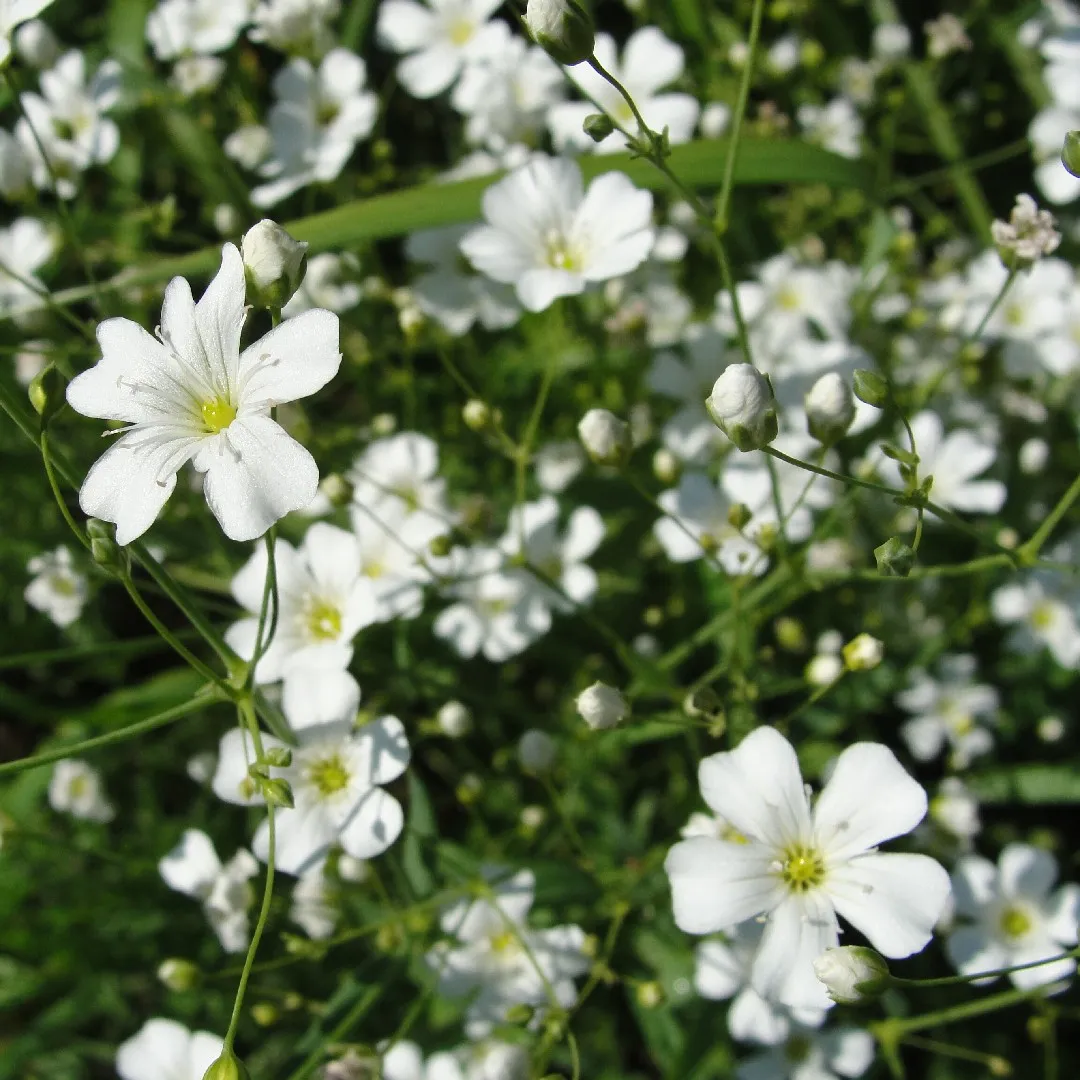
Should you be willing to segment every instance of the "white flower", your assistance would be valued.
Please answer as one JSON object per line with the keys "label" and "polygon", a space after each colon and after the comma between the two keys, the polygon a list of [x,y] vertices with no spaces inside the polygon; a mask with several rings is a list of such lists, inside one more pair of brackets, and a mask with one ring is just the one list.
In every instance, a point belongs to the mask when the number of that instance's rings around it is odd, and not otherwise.
{"label": "white flower", "polygon": [[799,106],[796,114],[799,124],[810,139],[835,153],[845,157],[859,158],[864,124],[853,103],[848,98],[836,97],[824,106],[806,104]]}
{"label": "white flower", "polygon": [[[22,62],[32,67],[40,69],[51,67],[60,54],[60,45],[55,35],[46,22],[36,18],[19,26],[13,37],[15,51]],[[50,4],[52,0],[45,0]]]}
{"label": "white flower", "polygon": [[590,14],[575,0],[528,0],[524,19],[527,30],[537,42],[562,64],[575,65],[583,62],[592,56],[595,43],[595,32]]}
{"label": "white flower", "polygon": [[993,745],[992,733],[979,720],[992,725],[999,705],[999,695],[992,686],[973,682],[977,662],[971,655],[952,655],[941,658],[938,680],[919,670],[912,671],[909,688],[897,695],[897,704],[914,717],[902,726],[901,734],[914,758],[922,762],[938,757],[946,743],[951,747],[951,766],[957,769],[965,769],[973,758],[989,751]]}
{"label": "white flower", "polygon": [[837,372],[829,372],[819,378],[805,397],[804,402],[809,433],[824,445],[831,445],[846,434],[855,418],[856,410],[852,389],[848,382]]}
{"label": "white flower", "polygon": [[858,1005],[873,1000],[883,992],[889,981],[889,968],[883,957],[873,950],[858,946],[842,946],[826,949],[814,962],[815,975],[825,986],[830,998],[839,1004]]}
{"label": "white flower", "polygon": [[887,61],[901,60],[909,54],[912,40],[910,30],[901,22],[884,22],[875,27],[872,37],[872,49],[874,56]]}
{"label": "white flower", "polygon": [[0,0],[0,65],[6,63],[11,53],[11,39],[13,31],[22,23],[34,18],[52,3],[52,0]]}
{"label": "white flower", "polygon": [[614,727],[626,719],[630,711],[629,703],[618,689],[597,681],[580,693],[575,700],[575,708],[588,727],[594,730],[602,730]]}
{"label": "white flower", "polygon": [[[360,548],[355,534],[319,521],[309,527],[299,550],[280,538],[274,543],[279,605],[276,633],[256,667],[256,682],[262,685],[283,680],[283,709],[293,725],[321,722],[339,715],[355,713],[360,691],[347,669],[353,655],[352,640],[360,629],[375,622],[376,606],[371,580],[362,574]],[[232,594],[249,615],[229,628],[226,642],[242,659],[251,659],[254,650],[267,570],[267,553],[261,544],[232,581]]]}
{"label": "white flower", "polygon": [[215,56],[186,56],[177,60],[174,66],[170,81],[185,98],[214,89],[220,82],[226,72],[226,63],[222,58]]}
{"label": "white flower", "polygon": [[272,149],[273,143],[270,131],[262,125],[254,124],[242,126],[225,138],[223,145],[223,149],[227,156],[236,161],[246,169],[255,169],[266,159]]}
{"label": "white flower", "polygon": [[340,0],[261,0],[252,13],[252,26],[248,34],[250,39],[287,53],[321,58],[334,43],[334,33],[331,23],[340,13]]}
{"label": "white flower", "polygon": [[1052,214],[1046,210],[1039,210],[1035,201],[1029,194],[1019,194],[1008,222],[997,219],[991,223],[991,236],[1007,266],[1014,267],[1024,267],[1045,256],[1052,254],[1059,246],[1062,238]]}
{"label": "white flower", "polygon": [[530,588],[523,575],[506,571],[504,555],[497,549],[477,546],[472,548],[455,547],[446,561],[442,574],[452,582],[444,591],[456,600],[436,617],[433,627],[436,636],[449,642],[460,656],[470,658],[481,652],[489,661],[499,663],[521,652],[551,628],[551,610],[535,589]]}
{"label": "white flower", "polygon": [[[1024,844],[1014,843],[1003,848],[997,866],[980,856],[966,856],[959,861],[952,876],[957,922],[946,942],[946,952],[960,973],[970,975],[1054,957],[1077,945],[1077,928],[1080,917],[1080,886],[1071,883],[1051,892],[1058,874],[1057,862],[1049,852]],[[1077,967],[1074,959],[1064,959],[1057,962],[1012,973],[1009,977],[1015,986],[1025,989],[1049,984],[1070,977]]]}
{"label": "white flower", "polygon": [[529,311],[544,311],[557,297],[581,294],[588,285],[628,273],[644,262],[654,242],[651,193],[636,188],[624,174],[615,171],[598,176],[584,191],[580,167],[573,161],[536,154],[528,163],[489,187],[483,195],[483,209],[487,224],[471,230],[461,241],[461,250],[473,266],[495,280],[514,285],[522,305]]}
{"label": "white flower", "polygon": [[293,888],[289,914],[290,920],[300,926],[312,940],[323,940],[332,936],[338,919],[338,909],[334,901],[334,895],[323,868],[319,867],[302,873]]}
{"label": "white flower", "polygon": [[751,920],[740,924],[724,934],[724,939],[713,939],[700,943],[695,950],[694,987],[702,997],[712,1000],[732,1000],[727,1012],[727,1028],[734,1039],[768,1045],[780,1044],[788,1037],[793,1019],[804,1026],[817,1026],[824,1021],[824,1010],[815,1008],[792,1011],[774,1002],[767,1001],[751,985],[754,961],[763,932],[763,924]]}
{"label": "white flower", "polygon": [[805,1029],[794,1029],[782,1045],[744,1060],[736,1066],[735,1080],[836,1080],[861,1076],[872,1064],[875,1054],[874,1038],[869,1032],[853,1028],[839,1028],[822,1032]]}
{"label": "white flower", "polygon": [[386,622],[396,618],[413,618],[420,613],[424,602],[424,585],[430,581],[431,576],[424,561],[424,552],[413,545],[423,546],[430,540],[427,531],[416,525],[416,517],[406,509],[383,504],[376,513],[355,501],[351,508],[352,527],[359,547],[361,576],[367,579],[371,606],[370,620],[374,622]]}
{"label": "white flower", "polygon": [[48,291],[36,276],[36,271],[51,259],[56,249],[56,239],[43,222],[31,217],[19,217],[9,226],[0,230],[0,317],[41,307],[43,302],[41,296]]}
{"label": "white flower", "polygon": [[590,459],[597,464],[616,465],[623,463],[632,449],[632,439],[629,425],[606,409],[594,408],[587,411],[579,422],[577,430],[583,446]]}
{"label": "white flower", "polygon": [[838,914],[854,925],[878,951],[889,957],[906,957],[926,947],[949,894],[948,874],[934,860],[922,855],[877,853],[879,843],[911,831],[926,814],[926,792],[904,771],[886,746],[859,742],[844,750],[812,811],[793,748],[775,729],[762,726],[746,737],[734,751],[712,755],[700,764],[700,780],[705,801],[748,839],[744,845],[701,837],[680,841],[669,852],[665,866],[672,885],[675,921],[686,933],[711,933],[760,915],[767,915],[766,928],[753,964],[752,985],[761,995],[794,1007],[828,1007],[829,1000],[813,972],[812,962],[825,949],[838,944]]}
{"label": "white flower", "polygon": [[313,394],[333,378],[340,364],[337,317],[328,311],[313,311],[280,325],[240,353],[240,336],[245,317],[244,265],[235,245],[224,245],[221,268],[196,306],[187,281],[175,277],[166,289],[158,338],[128,319],[112,318],[98,325],[97,335],[103,358],[68,384],[67,399],[72,408],[86,416],[125,421],[130,425],[89,471],[79,496],[84,513],[117,524],[117,543],[128,544],[148,530],[175,487],[177,470],[188,460],[205,476],[204,492],[210,508],[230,540],[252,540],[289,512],[306,506],[316,495],[319,471],[311,455],[270,417],[272,407]]}
{"label": "white flower", "polygon": [[48,789],[48,799],[51,807],[58,812],[67,813],[79,819],[103,823],[111,821],[115,816],[115,811],[104,792],[100,774],[91,766],[76,759],[60,759],[53,767]]}
{"label": "white flower", "polygon": [[355,306],[361,300],[362,292],[360,284],[349,278],[350,273],[355,272],[356,266],[350,257],[328,252],[323,252],[309,259],[302,283],[282,310],[282,318],[287,319],[314,308],[322,308],[336,312],[343,312]]}
{"label": "white flower", "polygon": [[466,64],[486,52],[499,33],[489,21],[503,0],[427,0],[422,4],[412,0],[384,0],[379,9],[377,25],[378,44],[404,56],[397,66],[397,76],[408,92],[417,98],[431,98],[449,88],[458,77]]}
{"label": "white flower", "polygon": [[1021,653],[1033,653],[1047,647],[1059,665],[1070,669],[1080,667],[1080,605],[1073,589],[1065,585],[1058,575],[1035,572],[1018,581],[1012,581],[998,588],[991,596],[991,610],[996,622],[1014,626],[1007,643],[1010,648]]}
{"label": "white flower", "polygon": [[293,296],[302,281],[308,244],[294,239],[286,230],[270,219],[263,219],[246,232],[241,243],[241,251],[247,280],[255,301],[264,300],[263,306],[279,308]]}
{"label": "white flower", "polygon": [[927,37],[927,53],[931,58],[940,59],[955,51],[969,51],[972,47],[972,42],[965,31],[963,23],[952,13],[946,12],[935,19],[925,22],[923,27]]}
{"label": "white flower", "polygon": [[138,1032],[118,1047],[116,1057],[116,1071],[123,1080],[202,1080],[206,1071],[222,1052],[223,1038],[206,1031],[190,1031],[177,1021],[161,1018],[154,1018],[147,1021]]}
{"label": "white flower", "polygon": [[205,833],[195,829],[186,829],[178,845],[159,861],[159,871],[166,884],[172,889],[199,900],[224,950],[233,953],[246,951],[249,939],[248,911],[254,900],[254,893],[248,882],[258,871],[258,863],[248,851],[241,849],[223,866],[212,842]]}
{"label": "white flower", "polygon": [[145,32],[158,60],[173,60],[186,55],[205,56],[225,51],[235,43],[249,16],[251,0],[161,0],[147,16]]}
{"label": "white flower", "polygon": [[457,902],[442,913],[440,923],[444,932],[457,938],[457,943],[438,946],[428,954],[427,962],[439,975],[441,992],[456,999],[476,992],[467,1011],[466,1031],[473,1038],[482,1037],[506,1017],[507,1010],[515,1004],[532,1005],[542,1013],[548,1002],[548,985],[560,1004],[571,1005],[577,996],[573,980],[587,970],[590,964],[584,953],[584,933],[578,926],[566,925],[543,930],[529,930],[525,922],[533,902],[535,882],[532,871],[523,870],[493,886],[491,897]]}
{"label": "white flower", "polygon": [[981,829],[978,800],[970,792],[958,777],[946,777],[941,783],[935,796],[929,803],[929,817],[931,821],[964,845],[968,846]]}
{"label": "white flower", "polygon": [[293,59],[277,73],[272,84],[277,101],[269,111],[268,124],[273,144],[270,158],[258,170],[267,182],[256,187],[251,194],[252,203],[260,208],[274,205],[306,185],[331,181],[339,175],[360,140],[366,138],[373,129],[378,108],[377,95],[365,90],[366,67],[362,58],[341,47],[328,52],[316,69],[304,58]]}
{"label": "white flower", "polygon": [[[456,1051],[441,1051],[429,1056],[425,1063],[420,1046],[407,1040],[396,1041],[383,1053],[380,1076],[385,1080],[529,1080],[529,1057],[524,1047],[491,1039],[485,1039],[465,1046]],[[328,1076],[325,1080],[337,1080]]]}
{"label": "white flower", "polygon": [[850,671],[858,671],[871,670],[880,664],[884,656],[884,646],[882,641],[864,632],[857,635],[844,645],[841,652],[845,667]]}
{"label": "white flower", "polygon": [[582,447],[578,441],[570,439],[547,443],[540,447],[533,456],[533,461],[537,483],[545,491],[554,494],[561,494],[581,472],[586,460]]}
{"label": "white flower", "polygon": [[[685,63],[684,51],[654,26],[646,26],[635,31],[627,40],[620,58],[614,39],[606,33],[596,34],[595,55],[600,64],[626,87],[651,131],[661,132],[667,127],[671,144],[690,142],[700,114],[700,104],[691,94],[661,91],[682,77]],[[582,130],[584,118],[597,110],[591,101],[561,103],[552,107],[548,117],[553,139],[557,149],[583,151],[595,147],[603,154],[625,149],[626,139],[616,131],[596,145]],[[633,134],[637,135],[637,122],[623,96],[590,66],[580,63],[567,72],[586,96],[597,102],[610,117]]]}
{"label": "white flower", "polygon": [[452,700],[443,704],[436,713],[436,722],[441,732],[451,738],[460,738],[467,734],[472,729],[472,716],[467,707],[459,701]]}
{"label": "white flower", "polygon": [[105,60],[87,83],[84,55],[76,49],[63,55],[52,68],[40,74],[41,95],[26,92],[19,97],[24,115],[16,125],[15,134],[31,164],[33,183],[40,188],[51,188],[55,177],[57,194],[62,198],[71,198],[76,192],[75,174],[111,160],[119,147],[119,130],[115,122],[104,115],[119,102],[121,87],[121,67],[115,60]]}
{"label": "white flower", "polygon": [[[332,845],[337,844],[357,859],[370,859],[388,849],[400,834],[404,819],[401,804],[381,787],[399,777],[408,765],[410,752],[402,723],[394,716],[384,716],[353,730],[348,722],[328,723],[302,728],[298,733],[299,745],[292,749],[292,763],[286,768],[271,767],[271,777],[283,779],[291,786],[295,806],[275,811],[277,869],[297,877],[322,865]],[[256,759],[249,734],[235,727],[223,736],[212,790],[223,800],[242,805],[259,805],[262,801],[248,775],[248,766]],[[256,833],[251,847],[259,860],[266,861],[268,849],[268,824],[264,821]],[[285,745],[266,734],[262,738],[266,751]]]}
{"label": "white flower", "polygon": [[31,607],[45,614],[60,628],[68,627],[79,618],[88,595],[88,585],[85,576],[75,569],[70,550],[62,545],[51,552],[32,557],[27,564],[27,571],[34,576],[24,590],[24,598]]}
{"label": "white flower", "polygon": [[777,432],[775,400],[769,379],[746,362],[727,366],[713,385],[706,406],[715,423],[741,451],[760,449],[776,438]]}
{"label": "white flower", "polygon": [[[948,509],[977,513],[996,513],[1004,504],[1007,492],[1004,484],[997,480],[975,480],[997,460],[997,449],[974,431],[961,429],[945,434],[942,420],[935,412],[924,410],[911,418],[910,424],[915,437],[915,449],[919,456],[919,478],[934,476],[929,499]],[[882,457],[877,467],[882,479],[893,486],[903,487],[897,464],[893,459]],[[932,515],[926,515],[929,521],[938,520]]]}

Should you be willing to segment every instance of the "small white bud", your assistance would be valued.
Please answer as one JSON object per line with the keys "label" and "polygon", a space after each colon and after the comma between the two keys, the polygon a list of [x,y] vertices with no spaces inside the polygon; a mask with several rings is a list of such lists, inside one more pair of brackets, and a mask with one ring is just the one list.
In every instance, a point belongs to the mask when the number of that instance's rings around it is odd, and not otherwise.
{"label": "small white bud", "polygon": [[159,980],[166,988],[175,992],[184,992],[193,988],[199,982],[199,970],[192,962],[183,959],[171,958],[162,962],[157,969],[157,976]]}
{"label": "small white bud", "polygon": [[537,729],[530,729],[523,734],[518,745],[518,752],[520,763],[526,771],[534,773],[544,773],[550,770],[555,761],[557,749],[556,744],[550,736]]}
{"label": "small white bud", "polygon": [[1022,472],[1029,475],[1037,474],[1043,471],[1049,459],[1050,453],[1050,447],[1046,441],[1036,436],[1025,441],[1021,446],[1018,453],[1018,463]]}
{"label": "small white bud", "polygon": [[576,711],[592,730],[602,730],[614,727],[629,716],[629,705],[620,691],[601,682],[597,681],[578,695],[575,702]]}
{"label": "small white bud", "polygon": [[855,417],[856,412],[853,393],[849,384],[837,372],[829,372],[816,381],[804,398],[808,429],[811,435],[825,446],[831,446],[847,433]]}
{"label": "small white bud", "polygon": [[47,24],[38,18],[24,23],[16,30],[13,41],[15,51],[21,60],[29,67],[44,69],[51,67],[60,56],[60,45],[55,35]]}
{"label": "small white bud", "polygon": [[307,243],[295,240],[286,230],[270,219],[263,219],[250,229],[242,239],[241,248],[247,281],[253,302],[263,307],[279,310],[293,296],[303,279],[306,263]]}
{"label": "small white bud", "polygon": [[1025,193],[1016,196],[1016,202],[1008,222],[998,219],[991,223],[991,235],[1002,261],[1007,268],[1014,270],[1027,268],[1042,257],[1052,254],[1061,243],[1062,237],[1056,228],[1056,220],[1049,211],[1039,209],[1033,198]]}
{"label": "small white bud", "polygon": [[715,423],[742,452],[763,448],[776,437],[778,429],[774,393],[769,379],[750,364],[741,363],[728,366],[714,384],[712,391],[706,402],[706,408]]}
{"label": "small white bud", "polygon": [[851,1005],[866,1004],[880,997],[890,982],[889,968],[884,958],[873,949],[857,946],[841,946],[827,949],[814,960],[813,966],[816,977],[823,983],[830,998],[838,1004]]}
{"label": "small white bud", "polygon": [[565,65],[576,65],[592,57],[595,44],[595,33],[591,16],[576,0],[527,0],[525,23],[534,40],[559,63]]}
{"label": "small white bud", "polygon": [[238,209],[230,204],[224,203],[216,206],[213,212],[213,223],[216,230],[223,237],[237,236],[243,225],[243,219]]}
{"label": "small white bud", "polygon": [[605,409],[594,408],[589,410],[579,422],[578,433],[585,450],[594,463],[606,465],[619,465],[624,463],[628,457],[632,448],[632,439],[629,425]]}
{"label": "small white bud", "polygon": [[436,721],[441,732],[451,738],[461,738],[471,730],[472,724],[471,714],[467,707],[459,701],[451,700],[441,706],[436,715]]}
{"label": "small white bud", "polygon": [[492,422],[492,412],[489,406],[482,400],[474,398],[466,402],[462,409],[462,415],[465,425],[474,432],[483,432]]}
{"label": "small white bud", "polygon": [[875,56],[883,60],[890,61],[902,59],[907,56],[910,51],[912,39],[909,29],[903,23],[882,23],[874,29],[872,40],[872,49]]}
{"label": "small white bud", "polygon": [[675,484],[679,475],[679,461],[672,452],[665,448],[660,448],[655,452],[652,464],[654,474],[659,482],[669,486]]}
{"label": "small white bud", "polygon": [[838,679],[844,670],[844,664],[840,657],[833,653],[819,653],[807,663],[804,673],[805,678],[810,685],[817,687],[830,685]]}
{"label": "small white bud", "polygon": [[846,668],[851,671],[869,670],[878,666],[882,661],[884,654],[884,647],[882,642],[867,633],[861,633],[846,644],[841,651]]}
{"label": "small white bud", "polygon": [[536,805],[528,805],[522,808],[519,819],[522,827],[531,832],[535,832],[542,826],[546,819],[547,815],[546,811],[542,806]]}

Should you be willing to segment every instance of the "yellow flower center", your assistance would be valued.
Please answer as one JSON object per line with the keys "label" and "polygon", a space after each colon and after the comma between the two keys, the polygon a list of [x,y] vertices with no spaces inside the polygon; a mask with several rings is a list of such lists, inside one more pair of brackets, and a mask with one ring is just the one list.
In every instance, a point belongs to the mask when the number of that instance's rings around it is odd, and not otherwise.
{"label": "yellow flower center", "polygon": [[490,940],[490,944],[492,951],[499,954],[504,953],[513,948],[515,944],[515,937],[511,932],[507,931],[502,932],[491,936]]}
{"label": "yellow flower center", "polygon": [[1012,326],[1021,326],[1025,321],[1025,310],[1022,304],[1014,303],[1006,306],[1004,314],[1005,321]]}
{"label": "yellow flower center", "polygon": [[799,310],[801,306],[800,298],[797,292],[793,289],[789,287],[783,287],[776,295],[776,306],[782,309],[792,311]]}
{"label": "yellow flower center", "polygon": [[721,830],[720,839],[730,843],[745,845],[750,842],[747,837],[729,824],[725,824],[724,828]]}
{"label": "yellow flower center", "polygon": [[60,596],[70,597],[76,595],[76,587],[73,581],[69,578],[57,575],[50,578],[50,584],[53,591]]}
{"label": "yellow flower center", "polygon": [[85,776],[79,775],[70,780],[69,785],[69,792],[70,796],[76,799],[80,798],[88,794],[89,784]]}
{"label": "yellow flower center", "polygon": [[554,230],[548,237],[546,242],[545,261],[549,267],[575,272],[580,272],[584,264],[580,253],[569,243],[565,237]]}
{"label": "yellow flower center", "polygon": [[312,764],[308,772],[308,780],[318,791],[321,796],[328,797],[344,789],[348,784],[351,775],[338,753]]}
{"label": "yellow flower center", "polygon": [[459,47],[464,46],[472,38],[475,31],[475,24],[471,21],[465,18],[457,18],[448,26],[448,37],[452,45]]}
{"label": "yellow flower center", "polygon": [[370,579],[375,580],[382,578],[386,573],[386,567],[380,562],[376,560],[371,562],[363,568],[363,574]]}
{"label": "yellow flower center", "polygon": [[212,400],[204,401],[201,405],[201,415],[206,431],[210,433],[219,433],[228,427],[236,417],[236,410],[230,402],[220,397]]}
{"label": "yellow flower center", "polygon": [[975,721],[971,714],[958,706],[948,706],[945,711],[946,722],[953,733],[957,735],[965,735],[971,733],[975,726]]}
{"label": "yellow flower center", "polygon": [[1038,630],[1047,630],[1052,626],[1055,620],[1055,607],[1050,601],[1042,601],[1035,606],[1031,613],[1030,620],[1032,627]]}
{"label": "yellow flower center", "polygon": [[787,849],[782,860],[781,877],[785,885],[793,892],[805,893],[821,885],[825,877],[824,859],[817,850],[797,843]]}
{"label": "yellow flower center", "polygon": [[340,636],[342,628],[342,618],[340,610],[335,606],[327,601],[315,600],[308,607],[305,618],[305,624],[308,636],[312,639],[319,641],[334,640]]}
{"label": "yellow flower center", "polygon": [[1005,909],[1000,918],[1000,928],[1003,935],[1011,939],[1018,939],[1023,937],[1032,929],[1032,920],[1026,912],[1019,908],[1012,907]]}

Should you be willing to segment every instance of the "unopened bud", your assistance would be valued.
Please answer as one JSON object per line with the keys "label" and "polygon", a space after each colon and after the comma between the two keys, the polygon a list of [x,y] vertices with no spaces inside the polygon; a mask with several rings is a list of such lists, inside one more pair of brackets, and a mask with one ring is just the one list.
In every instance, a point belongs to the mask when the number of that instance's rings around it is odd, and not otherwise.
{"label": "unopened bud", "polygon": [[606,465],[617,466],[625,463],[632,449],[632,439],[629,425],[605,409],[594,408],[589,410],[579,422],[578,433],[587,454],[594,463]]}
{"label": "unopened bud", "polygon": [[437,558],[444,558],[449,555],[453,545],[450,536],[446,534],[442,534],[432,538],[427,545],[431,555]]}
{"label": "unopened bud", "polygon": [[804,398],[804,403],[809,433],[824,446],[831,446],[845,436],[855,417],[856,410],[851,389],[841,375],[831,371],[818,379]]}
{"label": "unopened bud", "polygon": [[1075,177],[1080,178],[1080,131],[1075,130],[1067,133],[1064,140],[1061,160],[1066,170]]}
{"label": "unopened bud", "polygon": [[246,232],[241,243],[241,249],[250,299],[256,306],[279,312],[300,286],[305,273],[308,243],[295,240],[283,227],[269,219],[263,219]]}
{"label": "unopened bud", "polygon": [[203,1080],[250,1080],[249,1074],[246,1068],[231,1050],[223,1050],[221,1054],[209,1067],[203,1075]]}
{"label": "unopened bud", "polygon": [[261,1027],[269,1027],[276,1023],[280,1017],[280,1011],[274,1004],[267,1002],[260,1002],[255,1004],[251,1008],[251,1015],[254,1021]]}
{"label": "unopened bud", "polygon": [[916,555],[913,549],[897,537],[892,537],[873,551],[878,571],[884,576],[891,577],[907,577],[914,566]]}
{"label": "unopened bud", "polygon": [[124,575],[129,571],[129,562],[127,554],[115,541],[116,528],[112,523],[89,517],[86,524],[87,534],[90,540],[91,554],[95,563],[103,569],[113,574]]}
{"label": "unopened bud", "polygon": [[530,729],[524,733],[518,744],[518,756],[523,769],[532,773],[539,774],[548,772],[554,764],[557,752],[556,742],[548,735],[537,729]]}
{"label": "unopened bud", "polygon": [[846,1005],[858,1005],[867,1004],[879,998],[892,980],[886,960],[873,949],[859,946],[841,946],[827,949],[814,960],[813,966],[816,977],[823,983],[830,998],[836,1003]]}
{"label": "unopened bud", "polygon": [[456,700],[452,700],[443,704],[436,714],[436,722],[441,732],[451,738],[461,738],[471,730],[472,724],[471,713],[464,704]]}
{"label": "unopened bud", "polygon": [[290,766],[292,762],[292,751],[287,747],[271,747],[265,754],[265,761],[269,766],[279,768],[286,768]]}
{"label": "unopened bud", "polygon": [[257,785],[267,804],[291,809],[295,806],[293,793],[291,787],[287,781],[279,778],[263,780]]}
{"label": "unopened bud", "polygon": [[350,481],[338,473],[331,473],[322,479],[319,485],[320,490],[335,508],[347,507],[353,501],[354,487]]}
{"label": "unopened bud", "polygon": [[481,432],[487,429],[492,421],[492,411],[488,405],[481,400],[473,398],[466,402],[462,410],[462,417],[465,424],[469,429],[475,432]]}
{"label": "unopened bud", "polygon": [[593,142],[600,143],[614,132],[614,121],[605,113],[595,113],[587,116],[583,122],[583,131]]}
{"label": "unopened bud", "polygon": [[14,35],[13,40],[14,48],[18,56],[27,66],[40,69],[50,68],[59,57],[61,51],[59,42],[49,26],[39,19],[33,19],[19,26]]}
{"label": "unopened bud", "polygon": [[612,728],[624,720],[629,715],[630,707],[622,693],[617,689],[598,681],[580,693],[574,702],[578,713],[591,730],[602,730]]}
{"label": "unopened bud", "polygon": [[672,485],[678,480],[680,469],[678,460],[672,452],[665,448],[660,448],[655,452],[652,463],[653,472],[659,482],[666,485]]}
{"label": "unopened bud", "polygon": [[693,691],[686,696],[683,703],[683,708],[686,715],[693,718],[712,717],[722,713],[722,703],[718,694],[710,687],[702,687]]}
{"label": "unopened bud", "polygon": [[740,531],[746,527],[752,519],[752,513],[748,507],[742,503],[735,503],[728,508],[727,515],[728,522],[733,528]]}
{"label": "unopened bud", "polygon": [[770,379],[748,363],[730,364],[716,381],[706,402],[706,408],[713,421],[740,451],[746,452],[763,448],[776,438],[778,431],[775,397]]}
{"label": "unopened bud", "polygon": [[877,408],[883,408],[888,401],[888,385],[884,379],[875,372],[864,369],[857,369],[853,374],[854,393],[857,398],[865,403]]}
{"label": "unopened bud", "polygon": [[574,65],[584,62],[592,56],[595,45],[595,32],[591,16],[576,0],[527,0],[525,23],[534,40],[559,63],[565,65]]}
{"label": "unopened bud", "polygon": [[28,396],[32,406],[41,419],[42,427],[46,426],[54,415],[65,405],[67,381],[55,366],[50,363],[31,380],[28,389]]}
{"label": "unopened bud", "polygon": [[850,671],[870,670],[876,667],[881,663],[884,653],[883,643],[869,634],[861,633],[844,645],[841,651],[845,666]]}
{"label": "unopened bud", "polygon": [[635,989],[635,996],[640,1006],[650,1009],[654,1008],[661,1004],[664,998],[663,988],[657,981],[640,982]]}
{"label": "unopened bud", "polygon": [[185,992],[195,987],[199,983],[200,973],[198,967],[189,961],[183,959],[171,958],[162,962],[157,969],[157,976],[160,982],[168,989],[175,992]]}
{"label": "unopened bud", "polygon": [[506,1013],[506,1022],[513,1025],[527,1026],[532,1020],[535,1015],[536,1010],[533,1006],[519,1003],[511,1006]]}

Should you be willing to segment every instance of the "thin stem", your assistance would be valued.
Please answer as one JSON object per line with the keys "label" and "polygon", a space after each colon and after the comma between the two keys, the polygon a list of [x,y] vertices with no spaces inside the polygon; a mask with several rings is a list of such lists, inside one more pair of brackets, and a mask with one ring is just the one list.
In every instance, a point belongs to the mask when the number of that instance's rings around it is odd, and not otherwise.
{"label": "thin stem", "polygon": [[298,1068],[291,1073],[286,1080],[303,1080],[315,1069],[324,1053],[327,1045],[339,1042],[371,1009],[384,992],[384,986],[374,985],[367,988],[358,1000],[326,1037],[311,1051]]}
{"label": "thin stem", "polygon": [[912,1032],[932,1028],[1001,1010],[1026,1001],[1045,997],[1050,987],[1040,986],[1032,989],[1015,989],[923,1015],[909,1018],[894,1018],[870,1025],[869,1030],[879,1041],[894,1044]]}
{"label": "thin stem", "polygon": [[39,440],[39,446],[47,478],[51,491],[65,521],[82,546],[88,551],[92,551],[92,545],[85,531],[75,521],[60,490],[51,459],[47,431],[42,429]]}
{"label": "thin stem", "polygon": [[191,700],[115,731],[42,753],[0,764],[0,776],[13,774],[50,764],[62,759],[74,756],[127,740],[169,724],[205,707],[225,700],[225,696],[215,686],[208,686]]}
{"label": "thin stem", "polygon": [[1025,963],[972,974],[929,979],[912,979],[892,977],[891,982],[913,987],[934,987],[966,984],[1007,975],[1019,971],[1028,970],[1064,960],[1080,958],[1080,946],[1060,954]]}
{"label": "thin stem", "polygon": [[[267,651],[275,633],[278,614],[279,603],[275,556],[276,542],[276,525],[270,527],[265,536],[265,544],[267,559],[267,566],[253,652],[245,682],[245,688],[250,689],[254,684],[257,665]],[[273,612],[269,630],[264,639],[268,613],[272,605]]]}
{"label": "thin stem", "polygon": [[1069,510],[1080,495],[1080,474],[1074,480],[1066,492],[1050,512],[1030,539],[1020,547],[1021,556],[1025,559],[1035,557],[1048,540],[1053,531]]}

